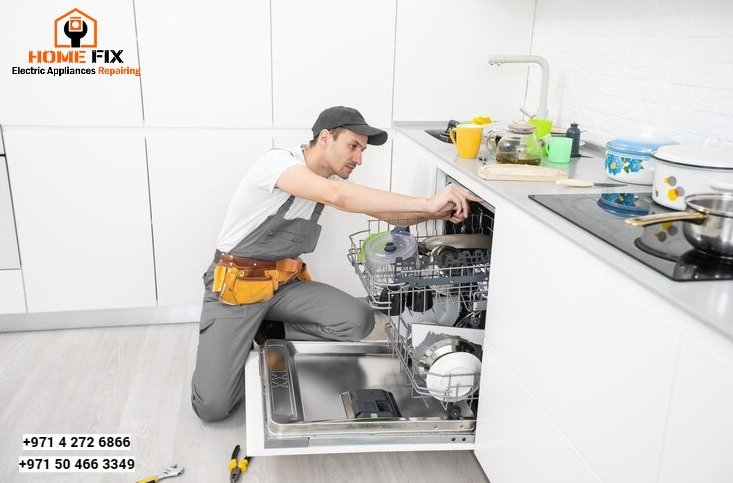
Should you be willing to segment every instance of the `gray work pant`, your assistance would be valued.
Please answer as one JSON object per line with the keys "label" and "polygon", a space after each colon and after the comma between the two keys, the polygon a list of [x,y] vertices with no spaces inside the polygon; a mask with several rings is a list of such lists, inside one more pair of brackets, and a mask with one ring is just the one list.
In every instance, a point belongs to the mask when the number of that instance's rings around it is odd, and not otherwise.
{"label": "gray work pant", "polygon": [[264,319],[284,322],[286,339],[291,340],[318,340],[357,341],[367,336],[374,328],[374,314],[367,304],[332,286],[314,281],[302,282],[296,279],[280,288],[270,300],[251,305],[229,306],[220,303],[211,291],[208,283],[203,305],[196,365],[192,381],[192,404],[197,416],[206,421],[215,421],[225,418],[234,412],[244,395],[244,368],[246,359],[252,348],[252,342],[259,325]]}

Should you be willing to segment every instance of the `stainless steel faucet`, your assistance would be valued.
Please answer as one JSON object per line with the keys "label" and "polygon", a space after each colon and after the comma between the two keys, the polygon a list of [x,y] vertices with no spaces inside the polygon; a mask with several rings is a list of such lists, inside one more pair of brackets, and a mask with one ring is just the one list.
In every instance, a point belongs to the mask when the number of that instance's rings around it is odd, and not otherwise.
{"label": "stainless steel faucet", "polygon": [[534,55],[494,55],[489,57],[488,61],[489,65],[500,65],[504,63],[533,63],[537,64],[541,67],[542,73],[541,87],[539,105],[537,116],[541,118],[547,118],[548,114],[547,109],[547,104],[549,77],[549,65],[546,59],[540,56]]}

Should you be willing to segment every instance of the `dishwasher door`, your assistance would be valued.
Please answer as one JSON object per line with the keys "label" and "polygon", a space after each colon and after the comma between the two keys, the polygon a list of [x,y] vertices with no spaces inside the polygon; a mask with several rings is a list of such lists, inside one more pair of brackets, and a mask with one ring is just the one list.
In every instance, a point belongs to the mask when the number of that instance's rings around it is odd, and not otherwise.
{"label": "dishwasher door", "polygon": [[[475,391],[469,399],[447,403],[427,395],[423,384],[415,383],[410,349],[403,350],[413,342],[402,338],[398,321],[403,319],[384,308],[392,304],[381,300],[384,284],[369,275],[359,255],[364,236],[383,230],[382,223],[372,219],[368,229],[351,236],[352,246],[348,256],[365,287],[369,304],[390,316],[387,333],[390,342],[268,341],[250,353],[245,368],[246,437],[248,456],[403,451],[474,450],[479,390],[476,380],[471,386]],[[456,234],[490,234],[493,227],[493,208],[485,203],[472,203],[473,216],[459,224],[417,224],[413,232],[418,240],[427,235]],[[356,418],[345,393],[360,389],[382,389],[390,392],[400,414],[392,417]],[[449,269],[444,273],[437,269],[437,276],[452,278],[435,287],[455,296],[475,312],[480,312],[480,302],[462,299],[460,294],[468,288],[485,287],[489,260],[484,260],[466,274]],[[424,283],[436,276],[434,270],[417,268],[408,272],[419,290],[428,290]],[[388,283],[385,288],[401,293],[409,288],[395,288]],[[439,185],[452,181],[443,175],[436,180]],[[471,330],[466,328],[447,327],[444,329]]]}
{"label": "dishwasher door", "polygon": [[[400,371],[400,365],[386,342],[345,342],[315,341],[291,342],[279,340],[270,340],[250,353],[245,367],[246,439],[248,456],[332,453],[449,450],[474,450],[475,416],[468,404],[457,403],[455,408],[460,408],[460,417],[453,419],[437,400],[427,397],[414,397],[411,386]],[[383,389],[391,393],[399,410],[399,417],[377,417],[355,418],[344,393],[358,389]]]}

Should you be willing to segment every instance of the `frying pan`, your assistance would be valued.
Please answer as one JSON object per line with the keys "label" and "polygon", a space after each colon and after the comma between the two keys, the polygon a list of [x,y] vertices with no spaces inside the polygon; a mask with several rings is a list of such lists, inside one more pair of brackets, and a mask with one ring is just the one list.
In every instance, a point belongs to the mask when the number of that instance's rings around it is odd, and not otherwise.
{"label": "frying pan", "polygon": [[642,227],[654,224],[675,221],[684,221],[683,232],[689,243],[696,249],[708,254],[720,257],[733,258],[733,193],[705,193],[685,196],[686,211],[677,213],[665,213],[629,218],[624,221],[629,225]]}

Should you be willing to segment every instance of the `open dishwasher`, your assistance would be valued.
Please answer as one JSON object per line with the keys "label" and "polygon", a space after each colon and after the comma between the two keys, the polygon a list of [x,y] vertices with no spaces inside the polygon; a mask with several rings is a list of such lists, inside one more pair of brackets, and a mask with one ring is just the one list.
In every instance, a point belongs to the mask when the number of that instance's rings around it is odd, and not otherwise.
{"label": "open dishwasher", "polygon": [[[479,393],[480,371],[490,260],[493,211],[484,205],[472,203],[471,215],[459,225],[435,220],[414,224],[408,220],[391,223],[370,219],[367,229],[351,235],[348,258],[366,291],[366,301],[385,317],[387,341],[344,342],[268,340],[250,354],[245,368],[247,453],[254,456],[261,455],[459,449],[473,449]],[[412,256],[397,257],[387,263],[375,265],[367,254],[370,240],[405,238],[413,239],[418,248]]]}

